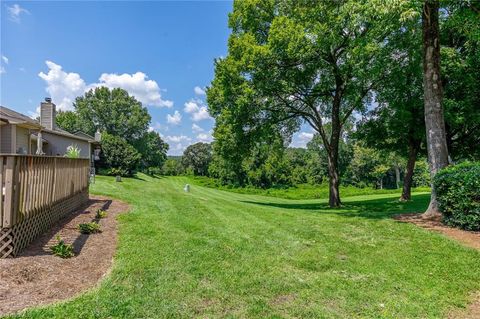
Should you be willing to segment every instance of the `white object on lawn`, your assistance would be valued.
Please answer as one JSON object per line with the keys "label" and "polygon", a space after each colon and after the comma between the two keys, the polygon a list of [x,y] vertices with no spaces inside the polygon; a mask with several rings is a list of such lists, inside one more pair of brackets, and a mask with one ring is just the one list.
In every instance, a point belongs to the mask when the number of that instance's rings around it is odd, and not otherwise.
{"label": "white object on lawn", "polygon": [[184,187],[184,191],[186,192],[190,192],[190,185],[188,184],[187,183]]}

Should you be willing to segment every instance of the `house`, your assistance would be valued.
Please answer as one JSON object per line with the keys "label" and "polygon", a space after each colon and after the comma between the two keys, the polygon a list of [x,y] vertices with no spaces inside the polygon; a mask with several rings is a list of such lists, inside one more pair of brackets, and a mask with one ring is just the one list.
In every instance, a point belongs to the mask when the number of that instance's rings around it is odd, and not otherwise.
{"label": "house", "polygon": [[100,137],[98,133],[93,137],[81,132],[73,134],[59,128],[56,124],[56,106],[49,97],[40,105],[40,120],[38,121],[8,108],[0,106],[0,154],[46,155],[49,156],[64,156],[69,146],[75,146],[79,148],[81,158],[91,158],[95,152],[98,156],[98,151],[94,152],[98,147]]}

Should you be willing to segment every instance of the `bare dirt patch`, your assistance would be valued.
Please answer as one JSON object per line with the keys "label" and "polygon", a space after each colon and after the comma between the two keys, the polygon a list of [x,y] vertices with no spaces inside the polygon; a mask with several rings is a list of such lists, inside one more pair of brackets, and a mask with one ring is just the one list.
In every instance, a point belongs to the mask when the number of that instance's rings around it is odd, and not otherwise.
{"label": "bare dirt patch", "polygon": [[[395,216],[394,219],[403,222],[412,223],[426,229],[438,232],[443,234],[446,236],[456,240],[467,246],[480,250],[480,232],[466,231],[460,229],[449,227],[443,224],[440,219],[423,219],[420,214],[412,213],[410,214],[403,214]],[[476,319],[480,318],[480,292],[478,292],[471,297],[472,303],[464,310],[456,310],[451,312],[448,316],[449,319]]]}
{"label": "bare dirt patch", "polygon": [[[0,259],[0,315],[16,312],[29,307],[42,305],[70,298],[94,286],[110,270],[117,243],[117,226],[116,217],[119,213],[128,211],[129,206],[120,201],[97,196],[91,196],[88,206],[70,214],[55,224],[52,229],[42,235],[36,240],[20,255],[15,258]],[[98,220],[101,227],[102,233],[88,235],[80,234],[77,228],[78,224],[94,221],[96,213],[99,209],[107,211],[108,217]],[[57,236],[61,237],[64,241],[74,247],[75,257],[68,259],[63,259],[52,254],[50,247],[57,243]]]}

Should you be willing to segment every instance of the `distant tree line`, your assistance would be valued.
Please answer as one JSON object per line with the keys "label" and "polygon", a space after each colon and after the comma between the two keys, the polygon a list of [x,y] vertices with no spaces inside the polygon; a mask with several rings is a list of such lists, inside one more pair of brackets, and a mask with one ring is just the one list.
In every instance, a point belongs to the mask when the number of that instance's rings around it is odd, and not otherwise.
{"label": "distant tree line", "polygon": [[[217,179],[221,184],[239,187],[251,186],[260,188],[287,187],[302,184],[308,184],[317,185],[328,182],[328,159],[319,136],[315,135],[305,148],[285,147],[283,143],[276,143],[258,145],[251,155],[245,158],[241,164],[241,170],[234,175],[230,169],[225,169],[222,157],[213,152],[214,146],[206,143],[198,143],[188,146],[182,156],[169,156],[162,168],[161,174],[174,176],[183,175],[205,176]],[[342,185],[352,185],[357,187],[386,188],[402,188],[406,174],[406,160],[391,152],[383,151],[366,146],[364,141],[349,137],[342,140],[339,155],[339,169]],[[424,155],[416,163],[412,178],[411,187],[429,186],[430,182],[428,166]]]}

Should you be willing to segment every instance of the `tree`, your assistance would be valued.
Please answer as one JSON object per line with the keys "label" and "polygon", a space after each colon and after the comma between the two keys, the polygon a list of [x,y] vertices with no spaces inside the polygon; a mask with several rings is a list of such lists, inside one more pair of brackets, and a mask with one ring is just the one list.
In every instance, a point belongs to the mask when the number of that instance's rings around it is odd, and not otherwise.
{"label": "tree", "polygon": [[153,131],[151,131],[146,133],[139,139],[135,141],[133,145],[140,154],[141,154],[142,158],[140,163],[142,168],[155,167],[162,167],[167,158],[166,152],[168,151],[169,145],[163,141],[158,133]]}
{"label": "tree", "polygon": [[139,163],[141,156],[134,147],[130,145],[127,141],[120,137],[105,133],[102,136],[102,146],[101,159],[104,165],[109,169],[108,174],[115,175],[130,176],[133,172]]}
{"label": "tree", "polygon": [[[317,166],[321,173],[323,177],[329,177],[329,171],[328,162],[329,164],[328,154],[325,150],[325,147],[319,134],[315,134],[310,142],[307,143],[307,147],[309,151],[318,154],[317,162]],[[353,155],[353,147],[351,142],[349,139],[347,132],[345,132],[341,137],[339,141],[338,152],[338,171],[341,178],[346,171],[352,159]],[[328,133],[330,130],[330,126],[325,124],[325,131]],[[344,128],[345,131],[350,131],[350,125]]]}
{"label": "tree", "polygon": [[353,143],[353,156],[352,156],[346,171],[346,178],[350,184],[352,184],[358,187],[363,187],[367,185],[374,185],[378,182],[380,177],[383,177],[384,171],[380,176],[379,172],[384,169],[385,165],[380,152],[372,148],[367,147],[361,142]]}
{"label": "tree", "polygon": [[119,88],[110,89],[106,87],[100,87],[90,90],[80,97],[76,98],[74,105],[78,118],[78,124],[84,132],[93,136],[97,130],[113,135],[121,137],[131,144],[142,137],[147,131],[151,118],[146,108],[126,91]]}
{"label": "tree", "polygon": [[[448,165],[448,152],[446,140],[446,135],[442,104],[442,86],[440,74],[440,49],[439,26],[439,4],[438,0],[425,0],[422,13],[423,33],[423,37],[424,97],[424,104],[427,148],[430,170],[432,179],[438,171]],[[432,182],[432,190],[430,204],[423,216],[427,218],[435,217],[442,214],[439,209],[434,186]]]}
{"label": "tree", "polygon": [[182,165],[187,169],[191,169],[195,175],[207,176],[208,172],[208,168],[212,158],[211,145],[207,143],[198,142],[194,144],[187,147],[184,152],[182,158]]}
{"label": "tree", "polygon": [[[387,2],[374,0],[361,2],[357,1],[271,1],[250,0],[234,2],[234,9],[229,21],[232,32],[229,41],[229,52],[226,58],[216,61],[215,77],[207,93],[207,97],[211,114],[224,122],[228,117],[233,122],[242,124],[236,126],[245,136],[268,123],[281,124],[285,132],[291,133],[300,127],[301,122],[306,122],[320,135],[328,158],[329,190],[329,204],[333,207],[340,205],[338,161],[338,150],[343,127],[354,111],[362,108],[372,88],[381,80],[383,70],[382,61],[390,50],[388,36],[392,31],[399,28],[400,15],[407,12],[408,1]],[[327,123],[332,126],[328,135],[324,127]],[[230,113],[242,115],[234,118],[226,116]]]}
{"label": "tree", "polygon": [[447,143],[449,154],[454,161],[465,160],[480,160],[480,135],[478,131],[480,127],[480,34],[480,1],[447,1],[442,8],[443,14],[440,21],[441,61],[441,72],[443,88],[443,105],[444,109]]}
{"label": "tree", "polygon": [[272,137],[269,143],[263,142],[257,143],[253,148],[249,156],[244,159],[243,164],[247,179],[247,183],[256,187],[267,188],[280,185],[290,185],[292,174],[285,156],[286,147],[284,146],[283,139],[279,136]]}
{"label": "tree", "polygon": [[162,168],[162,173],[165,175],[171,176],[175,176],[180,175],[184,173],[184,168],[181,163],[181,160],[178,158],[168,158],[165,162]]}
{"label": "tree", "polygon": [[[396,32],[392,37],[397,48],[396,53],[387,62],[385,66],[389,71],[385,76],[383,81],[376,88],[376,99],[378,106],[367,113],[365,118],[358,123],[356,137],[364,141],[367,146],[389,153],[394,153],[399,156],[407,158],[407,161],[402,192],[400,200],[410,200],[415,165],[422,143],[425,139],[422,76],[420,48],[420,32],[416,22],[411,25]],[[399,175],[397,166],[397,184]]]}
{"label": "tree", "polygon": [[79,122],[79,118],[76,112],[72,111],[58,111],[56,115],[56,123],[58,127],[62,129],[71,133],[74,133],[78,131],[83,131]]}

